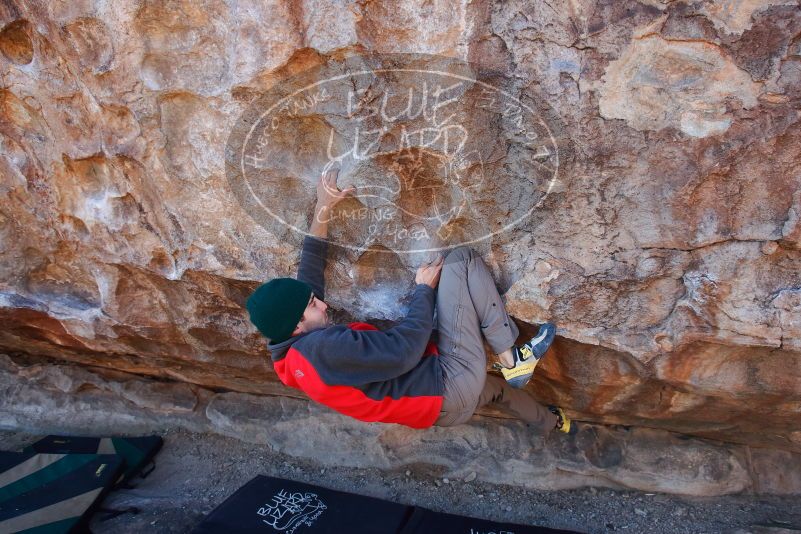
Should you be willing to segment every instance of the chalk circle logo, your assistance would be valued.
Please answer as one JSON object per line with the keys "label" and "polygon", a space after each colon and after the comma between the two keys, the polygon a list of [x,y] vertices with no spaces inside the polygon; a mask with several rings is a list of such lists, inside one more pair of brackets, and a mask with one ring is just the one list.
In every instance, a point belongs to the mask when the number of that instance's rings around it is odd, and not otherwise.
{"label": "chalk circle logo", "polygon": [[355,55],[325,62],[277,83],[252,102],[233,127],[226,149],[226,173],[238,200],[252,218],[283,241],[308,235],[318,182],[322,173],[336,171],[338,189],[355,188],[355,193],[321,216],[330,224],[329,242],[355,251],[373,250],[400,253],[430,252],[461,245],[473,245],[521,225],[545,200],[555,187],[565,143],[556,114],[529,89],[515,87],[515,81],[492,73],[481,76],[481,69],[454,58],[415,54]]}
{"label": "chalk circle logo", "polygon": [[316,494],[307,492],[289,492],[285,490],[280,490],[272,497],[270,502],[260,507],[256,514],[263,518],[262,521],[276,530],[288,534],[292,534],[298,526],[304,524],[310,527],[314,520],[318,518],[327,507]]}

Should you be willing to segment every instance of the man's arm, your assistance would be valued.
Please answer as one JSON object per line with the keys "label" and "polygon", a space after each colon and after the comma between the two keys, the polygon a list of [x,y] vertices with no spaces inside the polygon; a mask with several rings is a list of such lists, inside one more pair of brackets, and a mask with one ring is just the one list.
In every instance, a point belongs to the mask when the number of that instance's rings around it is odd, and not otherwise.
{"label": "man's arm", "polygon": [[354,330],[342,325],[313,333],[303,340],[314,345],[313,354],[307,354],[316,361],[315,367],[328,383],[339,385],[357,385],[388,380],[399,376],[413,369],[421,360],[433,328],[433,313],[435,302],[435,291],[427,284],[419,284],[415,287],[408,315],[398,324],[386,331],[374,330]]}
{"label": "man's arm", "polygon": [[332,211],[335,205],[353,192],[354,188],[349,188],[344,191],[338,191],[336,183],[338,170],[332,170],[322,174],[317,186],[317,202],[310,228],[310,235],[304,238],[297,278],[307,283],[311,286],[314,293],[319,299],[324,300],[325,284],[324,274],[328,248],[328,225]]}
{"label": "man's arm", "polygon": [[302,247],[300,263],[298,270],[297,279],[307,283],[312,289],[315,296],[321,300],[325,300],[325,279],[324,275],[327,259],[328,242],[312,236],[308,236],[304,238]]}
{"label": "man's arm", "polygon": [[343,326],[331,328],[317,333],[318,339],[309,341],[315,343],[315,357],[319,364],[318,369],[331,384],[356,385],[393,379],[413,369],[419,362],[429,341],[433,325],[433,314],[435,303],[435,289],[438,284],[444,260],[441,255],[437,260],[429,262],[418,269],[415,280],[415,286],[408,314],[399,324],[385,331],[369,330],[352,330]]}

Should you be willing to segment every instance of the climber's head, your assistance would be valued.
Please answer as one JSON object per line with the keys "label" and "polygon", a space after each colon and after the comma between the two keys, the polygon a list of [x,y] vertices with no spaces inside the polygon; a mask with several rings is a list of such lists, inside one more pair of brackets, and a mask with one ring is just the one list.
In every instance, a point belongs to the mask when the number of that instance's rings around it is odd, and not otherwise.
{"label": "climber's head", "polygon": [[325,302],[319,299],[312,293],[312,294],[301,318],[292,334],[293,336],[319,328],[325,327],[329,325],[329,321],[327,312],[328,306]]}
{"label": "climber's head", "polygon": [[277,278],[259,286],[248,299],[246,304],[251,320],[261,333],[274,344],[278,343],[298,334],[328,325],[327,305],[313,294],[311,287],[304,282],[291,278]]}

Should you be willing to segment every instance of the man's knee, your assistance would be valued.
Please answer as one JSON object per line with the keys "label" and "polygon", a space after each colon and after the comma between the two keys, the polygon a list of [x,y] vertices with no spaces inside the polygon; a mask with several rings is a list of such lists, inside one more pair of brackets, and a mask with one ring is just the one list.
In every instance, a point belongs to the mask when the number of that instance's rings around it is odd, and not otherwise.
{"label": "man's knee", "polygon": [[469,261],[474,257],[476,253],[471,247],[465,246],[460,246],[453,249],[446,255],[444,263],[446,264],[458,262],[465,262]]}

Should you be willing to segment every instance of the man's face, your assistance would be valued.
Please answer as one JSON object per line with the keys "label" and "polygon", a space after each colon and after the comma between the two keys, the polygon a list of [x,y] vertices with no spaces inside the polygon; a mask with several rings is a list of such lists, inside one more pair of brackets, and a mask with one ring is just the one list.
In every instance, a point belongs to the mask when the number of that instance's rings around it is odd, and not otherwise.
{"label": "man's face", "polygon": [[298,333],[303,332],[308,332],[315,329],[328,326],[330,322],[327,313],[328,305],[323,301],[318,299],[313,293],[310,300],[298,325],[294,331]]}

